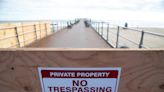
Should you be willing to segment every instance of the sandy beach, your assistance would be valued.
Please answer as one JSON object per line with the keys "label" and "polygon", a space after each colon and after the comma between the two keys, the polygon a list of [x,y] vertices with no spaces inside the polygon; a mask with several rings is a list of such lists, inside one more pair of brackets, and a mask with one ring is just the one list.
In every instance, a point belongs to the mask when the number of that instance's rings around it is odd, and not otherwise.
{"label": "sandy beach", "polygon": [[[164,48],[164,37],[162,37],[146,33],[146,32],[150,32],[162,35],[163,34],[164,36],[164,28],[155,28],[147,27],[143,27],[138,29],[139,30],[141,31],[141,30],[145,31],[144,36],[143,43],[143,47],[148,48]],[[126,29],[120,28],[119,41],[118,47],[127,46],[125,47],[132,48],[136,48],[140,47],[138,45],[140,42],[141,36],[141,32],[130,30],[132,29]],[[117,34],[117,30],[115,26],[115,29],[114,27],[110,27],[109,30],[108,42],[115,47],[116,45]],[[105,39],[107,39],[107,28],[105,28],[107,27],[103,28],[103,32],[102,33],[102,28],[100,28],[99,33],[102,34]],[[133,29],[137,29],[138,28],[131,28]]]}

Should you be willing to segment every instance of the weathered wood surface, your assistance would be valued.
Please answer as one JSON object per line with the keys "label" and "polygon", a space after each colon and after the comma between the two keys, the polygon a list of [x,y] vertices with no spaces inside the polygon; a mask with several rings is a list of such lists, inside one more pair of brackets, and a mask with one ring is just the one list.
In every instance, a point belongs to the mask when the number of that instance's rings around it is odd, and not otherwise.
{"label": "weathered wood surface", "polygon": [[23,47],[28,45],[36,41],[37,40],[39,40],[47,36],[48,35],[52,34],[53,32],[52,33],[50,22],[46,21],[42,21],[44,22],[26,22],[20,23],[22,22],[15,23],[11,23],[11,25],[5,25],[2,27],[0,27],[0,48],[14,48]]}
{"label": "weathered wood surface", "polygon": [[84,20],[81,20],[78,24],[74,25],[70,30],[69,28],[58,32],[48,37],[46,37],[46,38],[39,41],[37,41],[27,46],[27,47],[38,48],[110,48],[112,47],[108,45],[92,28],[86,28],[84,22]]}
{"label": "weathered wood surface", "polygon": [[164,58],[163,60],[164,54],[164,50],[148,50],[150,51],[144,50],[111,50],[105,49],[100,50],[92,49],[88,50],[84,49],[75,50],[75,49],[70,50],[66,49],[60,50],[62,49],[15,49],[11,49],[9,50],[0,50],[0,92],[41,92],[41,87],[38,74],[37,68],[40,67],[95,67],[120,67],[122,68],[120,85],[119,86],[119,92],[164,92]]}

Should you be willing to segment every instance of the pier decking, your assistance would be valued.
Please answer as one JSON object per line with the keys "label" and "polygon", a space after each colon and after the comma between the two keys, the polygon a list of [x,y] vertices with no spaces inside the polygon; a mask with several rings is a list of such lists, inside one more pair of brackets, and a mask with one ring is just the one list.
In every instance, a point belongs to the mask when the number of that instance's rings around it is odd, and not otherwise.
{"label": "pier decking", "polygon": [[43,39],[35,42],[31,44],[28,46],[26,47],[44,47],[61,48],[110,48],[110,47],[96,32],[91,28],[90,27],[88,28],[85,27],[84,20],[81,20],[79,23],[73,26],[71,27],[73,28],[67,29],[67,28],[61,31],[59,31],[50,36]]}

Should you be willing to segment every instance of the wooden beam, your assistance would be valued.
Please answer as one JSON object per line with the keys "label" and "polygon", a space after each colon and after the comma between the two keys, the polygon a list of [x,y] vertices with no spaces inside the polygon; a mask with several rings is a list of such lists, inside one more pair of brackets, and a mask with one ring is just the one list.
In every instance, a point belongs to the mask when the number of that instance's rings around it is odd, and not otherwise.
{"label": "wooden beam", "polygon": [[0,92],[41,92],[41,87],[38,74],[37,68],[40,67],[95,67],[120,67],[122,68],[121,77],[119,88],[119,92],[164,92],[164,60],[163,58],[164,54],[164,50],[125,50],[95,49],[60,49],[34,49],[30,48],[32,49],[0,49]]}

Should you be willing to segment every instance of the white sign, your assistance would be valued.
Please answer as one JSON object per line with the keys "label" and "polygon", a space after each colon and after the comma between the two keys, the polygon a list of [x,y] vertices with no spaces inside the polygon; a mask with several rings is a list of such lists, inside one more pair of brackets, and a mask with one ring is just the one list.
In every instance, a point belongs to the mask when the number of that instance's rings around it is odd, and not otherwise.
{"label": "white sign", "polygon": [[117,92],[118,88],[118,84],[119,84],[121,68],[45,68],[39,67],[38,69],[42,88],[42,92]]}

